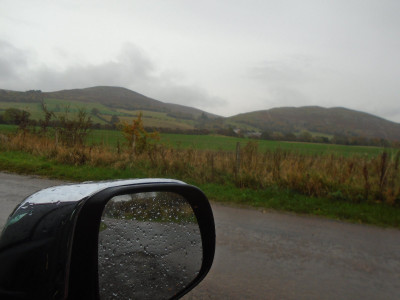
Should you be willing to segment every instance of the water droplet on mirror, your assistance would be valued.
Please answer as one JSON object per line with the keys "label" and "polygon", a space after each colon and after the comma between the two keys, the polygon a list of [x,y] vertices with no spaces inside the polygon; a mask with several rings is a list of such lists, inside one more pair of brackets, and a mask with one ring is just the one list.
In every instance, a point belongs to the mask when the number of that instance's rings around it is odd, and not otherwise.
{"label": "water droplet on mirror", "polygon": [[[192,274],[201,268],[201,242],[192,243],[196,238],[201,239],[199,230],[186,225],[186,221],[182,222],[182,216],[186,220],[188,212],[184,205],[188,206],[187,201],[180,196],[166,191],[158,193],[143,193],[135,194],[130,197],[131,203],[115,201],[108,212],[105,208],[102,219],[107,225],[107,230],[110,234],[106,236],[104,231],[99,233],[99,251],[107,251],[110,255],[109,259],[104,258],[104,254],[99,256],[99,271],[103,270],[106,275],[99,276],[99,284],[105,286],[111,279],[115,284],[113,289],[100,289],[104,299],[113,298],[111,292],[115,291],[120,299],[131,299],[143,298],[136,293],[139,289],[148,291],[144,298],[148,299],[162,298],[169,299],[183,286],[188,284],[193,279]],[[124,296],[122,291],[132,291],[129,297]],[[105,250],[100,246],[109,243],[109,248]],[[179,256],[179,266],[172,263]],[[176,278],[176,282],[169,284],[171,278]],[[149,194],[155,194],[157,197],[149,197]],[[189,205],[190,213],[194,216]],[[188,249],[184,255],[184,249]],[[200,251],[196,250],[200,246]]]}

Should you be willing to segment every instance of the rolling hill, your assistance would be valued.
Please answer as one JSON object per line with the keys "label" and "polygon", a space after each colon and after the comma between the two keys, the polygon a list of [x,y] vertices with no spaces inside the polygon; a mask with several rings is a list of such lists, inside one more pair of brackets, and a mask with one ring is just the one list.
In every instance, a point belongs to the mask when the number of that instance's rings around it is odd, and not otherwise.
{"label": "rolling hill", "polygon": [[71,112],[76,112],[78,109],[83,108],[90,112],[97,111],[91,115],[94,123],[105,124],[110,123],[112,116],[116,116],[122,121],[131,119],[136,117],[139,111],[143,112],[145,126],[153,127],[189,130],[200,127],[204,123],[204,119],[209,120],[217,118],[219,116],[194,108],[176,104],[165,103],[145,96],[125,88],[117,87],[100,86],[81,89],[64,90],[52,92],[43,92],[35,90],[23,92],[4,90],[0,90],[0,114],[8,108],[16,108],[28,111],[33,119],[39,119],[42,113],[40,103],[44,101],[49,109],[57,114],[61,113],[68,105]]}
{"label": "rolling hill", "polygon": [[168,112],[190,114],[195,118],[199,116],[203,113],[212,118],[217,116],[198,109],[181,105],[165,103],[145,96],[125,88],[120,87],[100,86],[81,89],[64,90],[55,92],[48,92],[43,95],[48,98],[77,101],[102,104],[111,108],[114,108],[130,110],[144,110],[160,112]]}
{"label": "rolling hill", "polygon": [[289,107],[275,108],[268,110],[258,111],[240,114],[226,119],[227,122],[233,122],[236,124],[241,124],[257,128],[261,131],[275,131],[287,133],[288,132],[298,133],[302,131],[331,135],[361,136],[369,138],[382,138],[390,140],[400,140],[400,124],[392,122],[370,114],[340,107],[330,108],[326,108],[315,106],[306,106],[304,107]]}
{"label": "rolling hill", "polygon": [[196,128],[205,128],[211,130],[231,128],[238,128],[261,132],[266,131],[270,132],[291,133],[297,134],[308,131],[314,135],[330,136],[337,135],[372,138],[381,138],[400,141],[400,124],[388,121],[373,115],[340,107],[326,108],[315,106],[293,107],[285,107],[239,114],[228,118],[224,118],[192,107],[161,102],[125,88],[117,87],[100,86],[81,89],[64,90],[53,92],[30,91],[24,92],[19,92],[0,89],[0,115],[8,108],[17,108],[29,111],[32,117],[37,119],[41,117],[40,102],[44,100],[49,109],[59,114],[63,107],[69,105],[72,111],[82,108],[92,112],[93,123],[109,124],[113,116],[117,116],[121,120],[128,120],[136,117],[139,111],[143,112],[145,126],[163,128],[189,130]]}

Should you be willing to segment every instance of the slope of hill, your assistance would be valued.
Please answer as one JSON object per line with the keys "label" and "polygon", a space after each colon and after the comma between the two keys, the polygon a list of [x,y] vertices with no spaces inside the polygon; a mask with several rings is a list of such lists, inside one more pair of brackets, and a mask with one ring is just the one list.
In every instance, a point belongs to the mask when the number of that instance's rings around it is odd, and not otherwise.
{"label": "slope of hill", "polygon": [[146,110],[159,112],[176,113],[181,113],[190,115],[194,118],[198,117],[203,113],[212,118],[217,116],[198,109],[180,105],[166,103],[150,98],[138,93],[122,87],[100,86],[81,89],[64,90],[55,92],[43,93],[46,98],[69,100],[94,103],[99,103],[109,107],[130,110]]}
{"label": "slope of hill", "polygon": [[48,92],[44,93],[46,98],[80,101],[84,102],[99,103],[110,107],[130,109],[145,108],[143,107],[160,110],[167,109],[161,101],[155,100],[125,88],[115,87],[97,86],[99,87],[93,87],[81,89],[64,90],[53,92]]}
{"label": "slope of hill", "polygon": [[70,105],[71,109],[83,108],[92,113],[92,119],[94,123],[111,124],[115,115],[121,120],[130,120],[138,115],[139,110],[143,112],[145,126],[163,128],[189,130],[196,128],[206,128],[212,130],[218,129],[232,131],[229,127],[258,131],[263,131],[298,134],[304,131],[319,135],[327,136],[338,135],[372,138],[383,138],[389,140],[400,140],[400,124],[388,121],[373,115],[340,107],[332,108],[326,108],[315,106],[274,108],[269,110],[251,112],[225,118],[188,106],[166,103],[150,98],[125,88],[117,87],[99,86],[90,88],[66,90],[51,92],[43,92],[35,90],[24,92],[9,91],[0,89],[0,116],[8,108],[16,108],[29,111],[33,119],[38,119],[42,116],[39,103],[44,100],[51,111],[61,114],[63,106]]}
{"label": "slope of hill", "polygon": [[112,116],[117,116],[120,121],[128,121],[136,117],[140,110],[143,114],[143,118],[145,126],[151,127],[186,130],[191,130],[202,127],[206,120],[212,120],[219,116],[194,108],[176,104],[165,103],[145,96],[125,88],[117,87],[100,86],[81,89],[64,90],[52,92],[42,92],[38,90],[34,90],[23,92],[4,90],[0,90],[0,116],[7,108],[15,108],[30,112],[31,118],[37,120],[42,117],[42,113],[40,104],[43,100],[49,109],[56,114],[62,113],[65,109],[65,107],[69,107],[69,111],[73,113],[82,108],[92,114],[92,121],[103,125],[112,124]]}
{"label": "slope of hill", "polygon": [[0,89],[0,102],[36,103],[46,99],[54,99],[78,102],[102,104],[108,107],[113,108],[132,110],[145,110],[161,112],[182,113],[187,115],[191,114],[193,118],[200,117],[203,113],[210,118],[214,118],[219,116],[198,109],[182,105],[166,103],[150,98],[138,93],[122,87],[100,86],[81,89],[64,90],[52,92],[42,92],[38,90],[34,90],[23,92]]}
{"label": "slope of hill", "polygon": [[332,135],[336,134],[350,136],[363,136],[369,138],[384,138],[390,140],[400,140],[400,124],[389,121],[367,113],[357,111],[339,107],[331,108],[326,108],[315,106],[307,106],[303,107],[289,107],[275,108],[268,110],[258,111],[241,114],[228,118],[226,122],[233,122],[250,126],[255,127],[262,131],[297,132],[306,131]]}

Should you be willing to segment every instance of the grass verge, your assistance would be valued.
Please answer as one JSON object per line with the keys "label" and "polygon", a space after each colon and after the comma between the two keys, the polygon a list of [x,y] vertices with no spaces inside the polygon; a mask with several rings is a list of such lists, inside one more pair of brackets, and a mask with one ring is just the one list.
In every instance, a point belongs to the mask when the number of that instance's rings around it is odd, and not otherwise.
{"label": "grass verge", "polygon": [[[380,203],[354,203],[317,197],[304,196],[288,189],[283,189],[276,187],[271,187],[257,190],[251,189],[239,188],[231,184],[200,183],[190,178],[177,178],[200,187],[208,197],[212,201],[274,210],[316,215],[358,223],[364,223],[387,227],[400,228],[400,207],[387,205]],[[66,180],[77,181],[99,180],[133,178],[144,178],[150,176],[145,167],[140,167],[120,169],[88,166],[77,166],[59,163],[45,158],[22,152],[14,151],[1,151],[0,156],[0,171],[6,171],[24,174],[31,174]]]}

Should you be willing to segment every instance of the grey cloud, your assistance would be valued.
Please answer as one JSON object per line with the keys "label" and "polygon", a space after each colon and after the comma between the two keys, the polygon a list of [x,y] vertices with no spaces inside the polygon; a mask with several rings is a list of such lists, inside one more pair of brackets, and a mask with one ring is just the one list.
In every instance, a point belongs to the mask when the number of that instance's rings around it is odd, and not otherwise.
{"label": "grey cloud", "polygon": [[301,55],[294,56],[285,58],[278,60],[269,60],[262,62],[257,66],[253,67],[249,70],[248,76],[253,79],[260,80],[268,84],[286,83],[300,83],[304,82],[309,81],[315,78],[316,68],[314,61],[311,57]]}
{"label": "grey cloud", "polygon": [[395,104],[390,107],[386,106],[382,106],[378,104],[374,104],[376,105],[369,105],[369,107],[367,107],[367,111],[375,115],[382,116],[390,120],[393,120],[399,123],[400,119],[400,108],[399,106]]}
{"label": "grey cloud", "polygon": [[[307,99],[307,96],[299,89],[294,87],[288,86],[279,85],[277,86],[270,87],[270,92],[271,98],[268,102],[274,107],[292,106],[307,105],[301,103],[306,103],[311,99]],[[307,103],[310,104],[312,103]]]}
{"label": "grey cloud", "polygon": [[34,81],[36,86],[40,86],[44,90],[54,90],[74,88],[79,88],[98,85],[114,85],[134,88],[138,88],[145,83],[151,82],[153,72],[155,68],[152,63],[140,49],[130,44],[126,44],[122,49],[120,53],[115,59],[99,64],[73,65],[64,70],[56,70],[48,67],[44,67],[34,71],[35,77]]}
{"label": "grey cloud", "polygon": [[400,118],[400,109],[398,105],[398,88],[392,81],[399,77],[393,76],[393,68],[388,68],[382,64],[377,68],[368,67],[362,72],[358,70],[354,71],[351,67],[347,69],[333,66],[322,66],[321,62],[312,59],[299,57],[299,59],[291,59],[262,62],[256,67],[250,68],[247,77],[251,79],[264,94],[261,101],[266,107],[318,105],[326,107],[341,106],[366,112],[399,122]]}
{"label": "grey cloud", "polygon": [[261,80],[268,84],[275,84],[285,82],[283,83],[298,81],[305,81],[305,72],[302,70],[286,64],[277,62],[266,62],[261,66],[253,68],[250,75],[253,79]]}
{"label": "grey cloud", "polygon": [[10,82],[18,78],[19,74],[27,67],[28,54],[16,48],[12,45],[5,41],[0,40],[0,82]]}
{"label": "grey cloud", "polygon": [[307,93],[304,88],[309,84],[316,81],[321,80],[321,78],[317,78],[316,73],[316,69],[311,58],[304,56],[300,56],[298,57],[291,57],[279,60],[261,62],[258,66],[250,68],[247,73],[247,77],[256,82],[259,89],[264,91],[264,101],[267,107],[283,106],[304,105],[312,99],[307,98]]}
{"label": "grey cloud", "polygon": [[202,109],[207,110],[214,107],[219,106],[227,105],[227,101],[219,97],[214,96],[210,95],[207,91],[199,87],[194,86],[172,85],[163,86],[152,92],[156,98],[163,99],[168,102],[189,106],[194,106]]}
{"label": "grey cloud", "polygon": [[99,85],[122,86],[162,101],[191,106],[205,109],[226,102],[219,98],[209,95],[207,91],[200,87],[180,84],[174,72],[159,72],[153,62],[147,57],[145,53],[133,44],[127,44],[123,46],[118,56],[111,60],[100,64],[76,64],[62,70],[43,65],[39,67],[29,67],[26,52],[16,48],[5,42],[0,42],[0,88],[5,88],[21,90],[34,89],[40,89],[46,91],[52,91],[64,89],[81,88]]}

